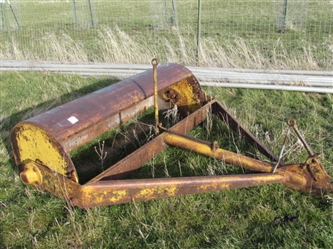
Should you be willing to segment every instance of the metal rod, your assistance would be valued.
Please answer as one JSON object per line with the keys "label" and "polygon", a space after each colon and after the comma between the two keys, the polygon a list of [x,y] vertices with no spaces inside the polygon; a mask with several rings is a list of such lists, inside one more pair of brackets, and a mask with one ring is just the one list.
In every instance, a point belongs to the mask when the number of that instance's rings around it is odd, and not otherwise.
{"label": "metal rod", "polygon": [[[275,70],[267,71],[263,70],[241,69],[203,68],[195,67],[188,67],[199,80],[204,78],[206,82],[200,81],[200,85],[205,86],[241,88],[253,89],[276,90],[309,92],[326,93],[333,93],[333,86],[332,79],[333,73],[330,71],[313,71],[291,70]],[[62,64],[47,62],[14,61],[10,60],[0,60],[1,67],[0,68],[1,71],[48,71],[60,73],[87,75],[88,76],[107,75],[111,75],[119,77],[129,77],[148,70],[151,66],[144,64],[124,64],[96,63],[92,64],[88,63],[75,65],[68,63]],[[228,82],[208,82],[212,80],[211,75],[215,73],[220,73],[222,76],[228,74]],[[295,86],[295,82],[302,82],[303,86]],[[279,86],[270,83],[278,80]]]}
{"label": "metal rod", "polygon": [[272,173],[275,173],[280,164],[282,159],[283,153],[285,149],[286,144],[290,133],[290,129],[288,129],[286,135],[284,139],[283,145],[281,150],[277,164],[276,164]]}
{"label": "metal rod", "polygon": [[271,173],[274,167],[271,163],[265,162],[251,158],[226,150],[219,148],[212,148],[212,146],[207,145],[207,141],[199,141],[201,140],[191,138],[185,135],[177,134],[173,132],[167,132],[164,138],[164,142],[169,145],[171,145],[192,151],[202,155],[226,162],[227,163],[231,164],[259,172],[264,172]]}
{"label": "metal rod", "polygon": [[305,139],[302,135],[298,129],[296,122],[296,120],[292,118],[287,121],[289,126],[294,130],[298,137],[301,141],[304,146],[308,152],[308,153],[310,156],[314,156],[315,154],[311,148],[308,144]]}
{"label": "metal rod", "polygon": [[[271,70],[269,71],[263,70],[243,69],[192,67],[187,67],[195,75],[197,79],[202,81],[201,84],[216,86],[237,87],[243,87],[243,84],[248,83],[254,86],[261,84],[266,84],[270,87],[278,89],[285,86],[298,88],[301,87],[322,87],[324,86],[333,88],[333,84],[332,79],[333,75],[333,71],[280,70]],[[135,75],[145,71],[151,69],[151,64],[124,64],[102,63],[84,63],[80,64],[66,63],[61,64],[43,61],[37,62],[25,61],[1,60],[1,70],[5,71],[9,71],[13,70],[18,71],[55,71],[61,73],[73,73],[85,75],[110,75],[119,77]],[[301,82],[303,86],[295,86],[296,82]],[[227,77],[228,82],[223,81]]]}
{"label": "metal rod", "polygon": [[[236,132],[244,138],[249,144],[260,152],[267,157],[272,161],[278,161],[278,157],[271,151],[261,142],[251,133],[241,125],[239,121],[225,108],[223,106],[219,101],[216,101],[213,106],[213,111],[225,124]],[[283,162],[280,163],[283,164]]]}
{"label": "metal rod", "polygon": [[154,97],[155,121],[155,133],[158,134],[159,132],[159,119],[158,102],[158,86],[157,71],[157,67],[158,63],[157,59],[153,59],[151,63],[152,63],[153,69],[153,73],[154,91]]}
{"label": "metal rod", "polygon": [[240,83],[226,83],[206,82],[200,82],[200,86],[205,86],[224,87],[237,88],[252,89],[273,90],[295,91],[304,92],[325,93],[333,93],[333,88],[331,87],[310,87],[286,85],[280,85],[260,84]]}
{"label": "metal rod", "polygon": [[[302,82],[307,79],[306,76],[310,76],[313,81],[321,81],[325,78],[331,80],[333,75],[333,71],[298,70],[273,70],[259,69],[237,68],[228,68],[206,67],[196,67],[188,66],[186,67],[196,75],[205,74],[205,78],[210,79],[209,75],[216,73],[220,73],[223,77],[227,73],[237,73],[237,75],[247,73],[251,74],[245,76],[256,76],[256,72],[261,78],[269,76],[280,77],[272,80],[282,82],[288,80],[297,81],[297,79],[301,80]],[[61,72],[63,69],[70,68],[70,70],[83,69],[106,69],[104,70],[120,69],[125,71],[134,69],[141,70],[141,72],[151,69],[151,64],[130,64],[86,62],[82,63],[60,62],[37,61],[17,60],[0,60],[3,69],[15,67],[18,71],[19,68],[42,70],[44,71],[53,68],[57,69]],[[288,79],[285,77],[295,75],[297,78]],[[319,78],[315,78],[311,76],[319,76]],[[258,77],[257,81],[261,81]],[[330,78],[326,77],[330,75]],[[332,81],[330,82],[332,86]]]}

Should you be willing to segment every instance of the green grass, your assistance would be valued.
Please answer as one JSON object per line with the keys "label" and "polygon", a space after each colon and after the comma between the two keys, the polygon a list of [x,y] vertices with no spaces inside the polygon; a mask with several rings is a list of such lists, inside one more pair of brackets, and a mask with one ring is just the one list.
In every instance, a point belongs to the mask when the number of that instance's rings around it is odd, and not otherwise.
{"label": "green grass", "polygon": [[[75,28],[71,1],[36,1],[21,2],[19,15],[22,21],[22,30],[15,29],[15,22],[8,7],[5,12],[7,19],[5,32],[0,32],[0,56],[5,59],[64,61],[78,62],[89,61],[124,63],[146,63],[156,56],[161,62],[172,61],[187,65],[200,65],[207,66],[288,69],[331,70],[333,57],[332,42],[333,21],[332,12],[332,5],[330,1],[309,1],[308,7],[303,9],[294,2],[289,2],[287,25],[285,32],[279,34],[276,22],[276,17],[279,13],[271,0],[253,2],[235,1],[221,1],[211,0],[202,2],[201,37],[201,51],[197,60],[196,34],[197,30],[197,1],[176,1],[177,13],[179,24],[177,28],[168,26],[161,28],[156,28],[156,23],[163,22],[163,7],[146,1],[132,1],[126,4],[121,1],[113,1],[111,5],[107,0],[93,1],[99,25],[94,28]],[[78,13],[79,25],[89,24],[89,12],[87,8],[87,1],[76,1],[78,5]],[[160,18],[157,22],[152,13]]]}
{"label": "green grass", "polygon": [[[246,248],[333,248],[333,199],[319,198],[293,191],[278,185],[274,185],[226,191],[105,207],[82,209],[70,207],[64,201],[47,193],[25,186],[21,183],[14,164],[9,143],[9,131],[17,122],[115,82],[109,79],[85,78],[73,75],[62,75],[47,73],[0,73],[1,84],[0,113],[1,123],[0,162],[0,248]],[[262,141],[277,154],[281,148],[286,128],[285,121],[292,116],[297,120],[299,128],[315,151],[323,153],[322,161],[329,173],[333,176],[332,130],[333,98],[332,94],[324,94],[220,88],[204,88],[207,92],[220,100],[250,130]],[[142,167],[132,178],[198,175],[214,175],[243,173],[241,169],[175,148],[169,148]],[[222,124],[215,119],[213,125],[206,124],[191,131],[191,135],[199,138],[218,141],[221,147],[247,155],[258,154]],[[303,148],[295,147],[296,139],[293,135],[287,147],[290,152],[285,159],[290,162],[303,162],[307,156]],[[277,224],[276,218],[283,218],[286,214],[298,217],[297,221]],[[124,131],[118,129],[120,137]]]}

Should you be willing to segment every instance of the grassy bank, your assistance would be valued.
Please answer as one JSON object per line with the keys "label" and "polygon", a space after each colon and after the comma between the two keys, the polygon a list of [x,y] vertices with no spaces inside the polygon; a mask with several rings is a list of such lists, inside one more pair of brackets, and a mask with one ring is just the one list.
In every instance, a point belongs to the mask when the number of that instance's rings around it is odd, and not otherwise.
{"label": "grassy bank", "polygon": [[[68,101],[115,82],[109,79],[85,78],[73,75],[59,75],[46,73],[1,73],[0,119],[1,117],[0,165],[0,248],[198,248],[333,248],[333,204],[330,196],[319,198],[289,190],[279,185],[275,185],[227,191],[106,207],[93,208],[84,210],[70,207],[67,203],[49,194],[23,185],[18,177],[9,146],[9,132],[12,126],[21,120],[30,117]],[[320,94],[274,91],[215,88],[204,88],[208,93],[214,96],[230,109],[243,124],[278,155],[281,148],[286,128],[285,121],[292,116],[297,120],[299,127],[314,151],[322,153],[322,161],[329,173],[333,174],[332,132],[333,96],[328,94]],[[164,177],[186,175],[214,175],[244,173],[241,169],[174,148],[170,148],[148,163],[134,177]],[[206,124],[192,131],[190,135],[211,141],[217,140],[221,147],[243,154],[255,156],[255,152],[220,123],[214,121],[214,125]],[[297,142],[296,137],[292,136],[287,148],[286,162],[304,162],[307,153]],[[119,136],[123,135],[125,131],[119,130]]]}

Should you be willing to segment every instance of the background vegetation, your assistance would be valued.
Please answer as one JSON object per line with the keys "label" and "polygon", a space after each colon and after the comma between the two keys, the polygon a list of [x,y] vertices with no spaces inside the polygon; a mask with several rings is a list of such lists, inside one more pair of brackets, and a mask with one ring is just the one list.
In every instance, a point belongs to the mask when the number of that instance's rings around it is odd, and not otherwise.
{"label": "background vegetation", "polygon": [[[114,83],[114,79],[83,78],[75,75],[61,75],[46,73],[0,73],[1,83],[1,96],[0,189],[0,248],[198,248],[333,248],[333,203],[330,195],[317,198],[310,195],[296,192],[277,185],[226,191],[121,205],[88,209],[72,208],[59,198],[23,185],[16,172],[9,143],[9,134],[11,127],[19,121],[39,113],[99,88]],[[227,106],[238,118],[245,125],[277,154],[281,148],[286,128],[285,121],[292,116],[298,121],[299,127],[314,150],[323,154],[322,161],[329,173],[333,174],[332,132],[333,96],[329,94],[318,94],[291,92],[218,88],[204,88],[209,93],[215,96]],[[131,177],[163,177],[187,175],[213,175],[244,173],[241,169],[175,148],[169,148]],[[193,136],[209,140],[218,140],[222,147],[251,156],[258,156],[254,151],[215,119],[213,126],[205,124],[190,132]],[[292,162],[303,162],[307,154],[293,135],[287,149],[286,160]],[[91,155],[98,163],[98,157],[93,148]],[[124,131],[118,130],[120,138]]]}
{"label": "background vegetation", "polygon": [[[92,8],[89,12],[88,0],[69,0],[47,1],[35,0],[23,1],[11,0],[12,6],[20,25],[18,25],[8,5],[2,12],[5,18],[2,33],[0,28],[0,58],[5,59],[30,60],[63,61],[79,62],[88,61],[123,63],[149,63],[151,59],[157,57],[162,62],[172,61],[186,65],[195,65],[225,67],[331,70],[333,58],[333,3],[328,0],[290,0],[287,7],[286,28],[280,32],[284,0],[237,1],[227,0],[223,1],[211,0],[202,1],[200,22],[201,24],[199,53],[197,48],[198,0],[175,1],[176,13],[172,11],[171,0],[147,1],[112,1],[112,5],[106,0],[90,0]],[[74,12],[73,2],[77,3]]]}

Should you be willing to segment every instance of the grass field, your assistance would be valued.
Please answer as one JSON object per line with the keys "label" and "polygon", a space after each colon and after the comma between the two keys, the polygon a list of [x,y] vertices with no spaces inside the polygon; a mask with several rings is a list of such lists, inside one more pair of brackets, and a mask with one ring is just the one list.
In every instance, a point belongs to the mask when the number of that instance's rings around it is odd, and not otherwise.
{"label": "grass field", "polygon": [[[287,27],[284,33],[278,32],[276,21],[280,14],[276,6],[279,1],[263,0],[254,2],[240,1],[221,1],[211,0],[202,2],[201,25],[201,41],[200,52],[197,59],[197,0],[175,1],[177,9],[178,27],[168,25],[170,20],[164,20],[163,1],[153,3],[149,1],[130,1],[126,4],[121,1],[113,1],[111,5],[107,0],[91,1],[98,25],[91,27],[89,11],[87,5],[88,1],[77,1],[77,12],[73,12],[72,1],[46,1],[33,0],[29,1],[21,1],[20,9],[17,13],[21,22],[22,30],[18,29],[10,9],[6,7],[4,31],[0,33],[0,58],[7,59],[61,61],[69,61],[76,62],[89,61],[123,63],[146,63],[156,56],[162,62],[172,61],[186,65],[257,68],[327,70],[331,70],[333,58],[333,26],[332,5],[330,1],[312,0],[304,8],[301,1],[289,1]],[[161,28],[156,23],[166,24]]]}
{"label": "grass field", "polygon": [[[234,190],[113,206],[84,209],[73,208],[59,198],[23,185],[20,180],[14,164],[9,143],[9,133],[12,126],[18,122],[73,99],[115,82],[115,79],[84,78],[76,75],[60,75],[48,73],[13,73],[0,73],[1,82],[0,111],[1,126],[0,158],[0,248],[333,248],[333,203],[332,195],[317,197],[293,191],[277,185]],[[220,100],[250,130],[262,141],[278,155],[281,148],[286,128],[285,121],[292,116],[297,120],[299,128],[315,151],[322,153],[322,161],[329,173],[333,176],[332,130],[333,96],[329,94],[219,88],[204,88],[207,92]],[[175,148],[169,148],[143,167],[132,177],[164,177],[186,175],[214,175],[244,173],[241,169]],[[206,124],[190,132],[192,136],[212,141],[217,140],[221,147],[246,155],[259,156],[248,145],[240,140],[220,123],[216,122],[211,126]],[[286,162],[303,162],[307,154],[304,148],[298,146],[296,137],[292,136],[287,148]],[[119,130],[119,136],[125,131]]]}
{"label": "grass field", "polygon": [[[278,185],[273,185],[113,206],[84,209],[70,207],[66,202],[49,194],[23,185],[18,175],[13,161],[9,140],[10,129],[18,122],[113,83],[117,79],[86,78],[75,75],[61,75],[48,73],[16,72],[8,73],[0,72],[0,248],[247,248],[333,248],[333,195],[315,197],[290,190]],[[254,68],[322,70],[332,70],[333,52],[333,26],[331,1],[310,1],[301,27],[292,18],[288,20],[288,27],[284,33],[277,32],[274,8],[271,0],[265,0],[247,3],[240,1],[203,1],[202,11],[201,48],[198,61],[196,55],[196,33],[197,1],[177,1],[179,28],[156,28],[152,22],[151,5],[144,1],[130,1],[129,5],[121,1],[113,1],[112,7],[107,0],[95,1],[99,25],[95,28],[74,28],[71,1],[32,1],[21,1],[21,13],[22,29],[18,31],[9,8],[5,13],[7,20],[0,32],[0,58],[4,59],[84,62],[89,61],[120,63],[148,63],[156,56],[162,63],[168,61],[189,65]],[[333,175],[332,137],[333,133],[333,95],[326,94],[219,88],[204,88],[208,93],[220,100],[252,132],[275,153],[279,154],[286,129],[286,120],[291,117],[296,119],[300,129],[315,152],[323,153],[321,159],[328,172]],[[178,149],[168,148],[132,176],[136,178],[180,176],[193,175],[200,176],[245,173],[241,169]],[[261,157],[255,151],[219,122],[205,124],[193,130],[190,135],[210,141],[217,140],[221,147],[246,155]],[[304,162],[307,154],[293,135],[287,146],[286,162]],[[97,164],[98,157],[92,147],[85,150]],[[114,131],[120,139],[127,136],[123,129]],[[125,154],[134,148],[124,149]]]}

